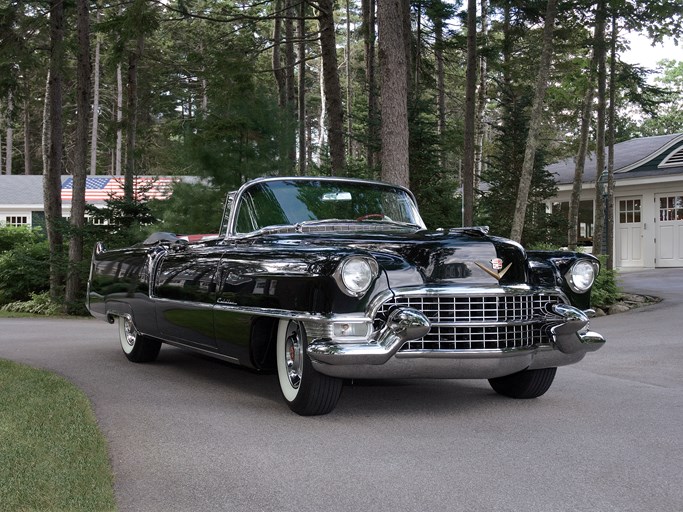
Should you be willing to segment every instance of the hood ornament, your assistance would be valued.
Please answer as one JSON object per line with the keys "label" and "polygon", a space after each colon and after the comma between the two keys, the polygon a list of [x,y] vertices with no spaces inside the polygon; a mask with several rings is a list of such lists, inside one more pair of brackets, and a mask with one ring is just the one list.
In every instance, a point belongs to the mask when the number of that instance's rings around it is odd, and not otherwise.
{"label": "hood ornament", "polygon": [[507,272],[512,266],[512,262],[508,264],[504,269],[503,267],[504,263],[502,259],[498,258],[493,258],[490,262],[492,269],[490,269],[478,262],[475,262],[476,265],[485,272],[496,279],[496,280],[500,281]]}

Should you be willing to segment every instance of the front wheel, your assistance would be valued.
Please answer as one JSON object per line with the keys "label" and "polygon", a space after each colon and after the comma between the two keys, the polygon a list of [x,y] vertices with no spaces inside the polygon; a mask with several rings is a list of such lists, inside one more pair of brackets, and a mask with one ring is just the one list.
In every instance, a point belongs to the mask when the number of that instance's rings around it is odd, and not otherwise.
{"label": "front wheel", "polygon": [[138,332],[131,317],[118,317],[119,325],[119,334],[121,346],[124,353],[128,360],[139,363],[150,362],[154,361],[158,356],[161,346],[161,342],[142,335]]}
{"label": "front wheel", "polygon": [[306,351],[306,338],[304,329],[298,322],[286,320],[280,320],[278,329],[276,353],[278,377],[283,397],[291,410],[296,413],[303,416],[327,414],[334,409],[339,399],[342,388],[342,380],[324,375],[315,370]]}
{"label": "front wheel", "polygon": [[546,369],[526,370],[509,375],[497,378],[489,379],[490,386],[498,393],[508,397],[522,399],[537,398],[544,394],[550,387],[553,382],[557,368],[544,368]]}

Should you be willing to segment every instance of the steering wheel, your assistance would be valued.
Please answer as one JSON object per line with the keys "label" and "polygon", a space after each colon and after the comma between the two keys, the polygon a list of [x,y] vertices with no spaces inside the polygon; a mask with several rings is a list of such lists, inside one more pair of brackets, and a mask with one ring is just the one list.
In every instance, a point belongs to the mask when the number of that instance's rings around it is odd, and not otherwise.
{"label": "steering wheel", "polygon": [[377,219],[381,220],[385,218],[385,215],[380,213],[371,213],[360,216],[355,220],[359,221],[362,221],[370,219]]}

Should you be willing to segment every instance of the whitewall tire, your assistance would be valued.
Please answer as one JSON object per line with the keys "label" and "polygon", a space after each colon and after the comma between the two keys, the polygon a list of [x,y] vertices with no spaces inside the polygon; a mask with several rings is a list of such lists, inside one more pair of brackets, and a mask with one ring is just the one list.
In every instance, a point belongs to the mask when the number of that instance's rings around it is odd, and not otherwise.
{"label": "whitewall tire", "polygon": [[282,395],[291,410],[301,415],[317,415],[326,414],[333,410],[339,399],[342,387],[342,380],[324,375],[315,370],[306,351],[307,343],[305,329],[299,322],[287,320],[280,320],[278,328],[276,350],[276,357],[278,378]]}

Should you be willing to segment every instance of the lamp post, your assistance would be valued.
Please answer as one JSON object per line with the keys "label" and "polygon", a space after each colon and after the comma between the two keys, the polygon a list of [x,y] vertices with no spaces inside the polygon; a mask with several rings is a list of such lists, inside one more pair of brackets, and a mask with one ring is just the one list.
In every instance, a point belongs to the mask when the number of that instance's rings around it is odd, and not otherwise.
{"label": "lamp post", "polygon": [[598,181],[598,186],[599,186],[603,201],[603,254],[609,254],[610,250],[608,247],[609,235],[608,237],[609,229],[609,217],[608,219],[609,211],[609,197],[608,174],[605,169],[601,174]]}

